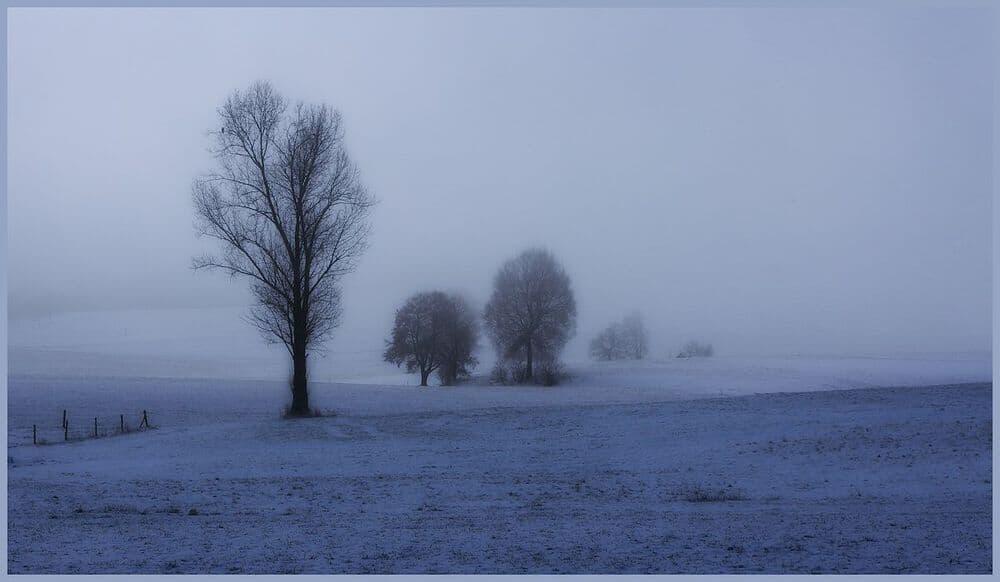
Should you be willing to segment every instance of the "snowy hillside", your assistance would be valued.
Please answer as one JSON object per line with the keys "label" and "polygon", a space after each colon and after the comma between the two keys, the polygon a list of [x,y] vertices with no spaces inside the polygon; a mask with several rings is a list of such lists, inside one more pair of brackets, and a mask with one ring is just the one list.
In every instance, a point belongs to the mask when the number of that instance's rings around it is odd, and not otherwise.
{"label": "snowy hillside", "polygon": [[[181,401],[160,400],[162,428],[142,434],[9,450],[9,570],[13,573],[417,573],[747,573],[987,573],[991,571],[991,385],[985,384],[942,387],[851,390],[651,403],[585,404],[526,395],[526,391],[492,392],[474,401],[460,390],[324,386],[317,394],[322,405],[342,404],[338,416],[284,422],[264,402],[282,400],[267,384],[188,384]],[[139,381],[101,387],[127,394],[141,386]],[[42,395],[72,386],[19,385]],[[164,394],[181,394],[174,384],[152,384]],[[237,394],[259,404],[253,410]]]}

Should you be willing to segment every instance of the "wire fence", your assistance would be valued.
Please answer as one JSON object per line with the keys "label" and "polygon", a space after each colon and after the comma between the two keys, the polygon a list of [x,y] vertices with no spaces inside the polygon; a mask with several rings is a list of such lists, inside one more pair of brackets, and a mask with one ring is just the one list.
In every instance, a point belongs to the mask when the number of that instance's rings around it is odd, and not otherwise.
{"label": "wire fence", "polygon": [[139,415],[130,415],[120,414],[115,418],[97,416],[78,420],[70,415],[68,410],[63,409],[61,420],[56,426],[40,426],[36,424],[32,425],[31,441],[33,445],[45,445],[116,436],[150,430],[158,428],[150,423],[150,411],[143,409]]}

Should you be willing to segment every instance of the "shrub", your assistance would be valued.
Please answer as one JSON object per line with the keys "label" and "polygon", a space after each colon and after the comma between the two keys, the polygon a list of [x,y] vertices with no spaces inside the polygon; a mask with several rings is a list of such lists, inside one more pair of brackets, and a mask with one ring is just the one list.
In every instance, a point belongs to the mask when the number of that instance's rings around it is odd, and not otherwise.
{"label": "shrub", "polygon": [[524,362],[500,361],[495,364],[490,375],[490,383],[496,385],[539,384],[545,386],[554,386],[567,376],[563,366],[556,360],[545,360],[535,367],[534,377],[529,377],[527,367]]}
{"label": "shrub", "polygon": [[543,363],[540,375],[541,384],[544,386],[552,386],[556,385],[564,378],[565,374],[563,366],[557,361]]}
{"label": "shrub", "polygon": [[493,368],[490,375],[490,383],[492,384],[505,385],[509,383],[509,377],[507,368],[503,363],[498,361]]}

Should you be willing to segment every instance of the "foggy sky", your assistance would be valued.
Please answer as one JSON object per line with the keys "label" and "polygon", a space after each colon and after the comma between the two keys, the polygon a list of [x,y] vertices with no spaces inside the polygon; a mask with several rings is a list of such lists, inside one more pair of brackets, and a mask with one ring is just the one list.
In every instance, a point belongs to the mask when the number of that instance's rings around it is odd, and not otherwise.
{"label": "foggy sky", "polygon": [[655,351],[665,352],[689,337],[713,341],[719,353],[875,353],[988,350],[991,344],[992,21],[976,8],[880,9],[156,9],[11,9],[9,13],[9,312],[12,319],[65,311],[247,306],[246,283],[189,269],[191,258],[207,244],[194,236],[190,185],[195,176],[213,169],[206,131],[217,126],[216,109],[231,91],[268,78],[288,99],[327,102],[343,112],[348,148],[377,199],[370,250],[345,282],[343,333],[372,344],[386,336],[394,309],[411,293],[434,288],[464,292],[481,307],[500,263],[532,244],[549,247],[572,277],[580,314],[576,350],[600,327],[634,309],[645,315]]}

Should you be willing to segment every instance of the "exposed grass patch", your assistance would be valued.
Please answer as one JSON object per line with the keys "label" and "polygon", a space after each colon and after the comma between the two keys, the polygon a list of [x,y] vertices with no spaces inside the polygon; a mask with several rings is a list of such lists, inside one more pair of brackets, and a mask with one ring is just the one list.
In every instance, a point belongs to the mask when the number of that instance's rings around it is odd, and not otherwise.
{"label": "exposed grass patch", "polygon": [[119,513],[136,514],[141,512],[135,507],[130,505],[122,504],[111,504],[103,506],[102,513]]}
{"label": "exposed grass patch", "polygon": [[718,488],[694,487],[684,495],[684,499],[689,502],[698,503],[727,502],[732,501],[741,501],[746,500],[745,494],[741,491],[731,486]]}

